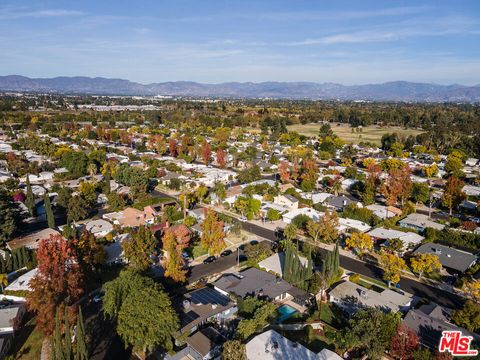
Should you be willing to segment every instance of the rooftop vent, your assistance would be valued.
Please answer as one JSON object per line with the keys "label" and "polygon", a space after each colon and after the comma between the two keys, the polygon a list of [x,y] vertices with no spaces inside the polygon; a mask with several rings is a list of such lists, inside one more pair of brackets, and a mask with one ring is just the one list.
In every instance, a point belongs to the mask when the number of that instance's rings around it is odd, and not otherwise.
{"label": "rooftop vent", "polygon": [[188,310],[190,308],[191,304],[189,300],[183,300],[183,304],[182,302],[183,308],[184,310]]}

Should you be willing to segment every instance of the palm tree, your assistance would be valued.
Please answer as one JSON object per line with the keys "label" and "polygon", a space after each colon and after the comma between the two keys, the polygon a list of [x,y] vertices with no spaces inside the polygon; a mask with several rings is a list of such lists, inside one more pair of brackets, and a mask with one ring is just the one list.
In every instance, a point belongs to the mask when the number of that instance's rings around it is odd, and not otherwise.
{"label": "palm tree", "polygon": [[0,274],[0,286],[2,290],[2,294],[4,290],[4,286],[8,286],[8,275],[6,274]]}

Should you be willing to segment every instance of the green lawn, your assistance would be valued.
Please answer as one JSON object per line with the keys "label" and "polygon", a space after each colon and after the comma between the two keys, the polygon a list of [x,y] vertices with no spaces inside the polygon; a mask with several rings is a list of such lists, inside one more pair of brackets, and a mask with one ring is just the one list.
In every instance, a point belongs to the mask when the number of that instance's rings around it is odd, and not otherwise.
{"label": "green lawn", "polygon": [[[382,136],[387,133],[395,132],[401,136],[417,135],[423,132],[421,130],[413,129],[407,129],[399,127],[389,127],[369,126],[363,127],[361,132],[352,132],[352,128],[347,124],[341,124],[331,123],[332,130],[335,134],[348,143],[358,143],[364,141],[371,142],[379,145]],[[312,123],[310,124],[301,124],[291,125],[287,127],[289,131],[294,131],[307,136],[317,136],[321,125],[319,124]]]}
{"label": "green lawn", "polygon": [[202,247],[200,243],[196,243],[191,250],[193,259],[195,259],[199,257],[208,253],[208,251]]}
{"label": "green lawn", "polygon": [[44,336],[40,331],[36,329],[35,324],[35,319],[32,319],[20,329],[17,335],[15,336],[14,341],[10,350],[10,354],[13,354],[15,360],[39,360]]}

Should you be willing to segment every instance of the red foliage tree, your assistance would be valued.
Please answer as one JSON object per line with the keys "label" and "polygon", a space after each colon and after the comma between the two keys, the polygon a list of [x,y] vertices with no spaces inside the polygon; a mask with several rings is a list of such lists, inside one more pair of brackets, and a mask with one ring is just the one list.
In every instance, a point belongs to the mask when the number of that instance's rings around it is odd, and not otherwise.
{"label": "red foliage tree", "polygon": [[168,143],[169,151],[169,152],[171,156],[176,156],[177,152],[177,141],[175,139],[171,138],[170,138]]}
{"label": "red foliage tree", "polygon": [[37,313],[36,325],[47,335],[52,334],[55,324],[54,320],[56,308],[60,308],[60,313],[63,314],[65,306],[69,307],[72,324],[75,320],[76,309],[74,305],[79,299],[83,293],[83,274],[75,256],[73,252],[68,245],[67,241],[60,235],[51,235],[49,239],[40,240],[37,253],[38,267],[37,273],[30,282],[31,291],[27,295],[27,305],[29,309]]}
{"label": "red foliage tree", "polygon": [[219,148],[216,153],[217,161],[218,164],[220,168],[225,168],[226,164],[226,151],[221,148]]}
{"label": "red foliage tree", "polygon": [[202,144],[201,149],[201,155],[203,162],[207,165],[209,164],[211,156],[211,152],[212,153],[210,144],[206,141],[205,140]]}
{"label": "red foliage tree", "polygon": [[413,353],[419,346],[419,339],[416,333],[405,325],[402,324],[398,326],[396,334],[392,337],[390,347],[390,354],[395,358],[401,360],[406,360],[413,359]]}
{"label": "red foliage tree", "polygon": [[281,183],[286,183],[290,181],[290,167],[288,162],[286,161],[282,161],[279,166],[278,168],[280,179],[283,182]]}

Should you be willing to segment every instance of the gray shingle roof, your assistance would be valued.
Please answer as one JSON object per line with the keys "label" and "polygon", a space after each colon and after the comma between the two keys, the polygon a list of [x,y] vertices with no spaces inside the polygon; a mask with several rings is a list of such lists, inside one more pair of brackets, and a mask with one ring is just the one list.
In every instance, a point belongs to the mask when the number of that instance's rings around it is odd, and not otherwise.
{"label": "gray shingle roof", "polygon": [[427,243],[422,245],[415,250],[414,254],[421,253],[427,253],[434,254],[438,256],[440,262],[444,267],[462,272],[464,272],[477,261],[478,257],[476,255],[450,247],[435,243]]}

